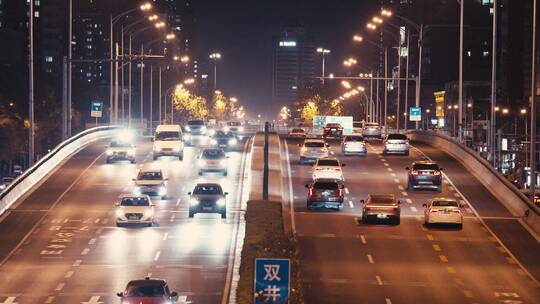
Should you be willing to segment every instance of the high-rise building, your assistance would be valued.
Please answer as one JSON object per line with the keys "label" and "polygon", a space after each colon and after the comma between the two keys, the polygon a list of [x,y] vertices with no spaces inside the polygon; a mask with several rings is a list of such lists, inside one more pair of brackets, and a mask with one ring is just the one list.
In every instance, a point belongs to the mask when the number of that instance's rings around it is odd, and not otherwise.
{"label": "high-rise building", "polygon": [[273,87],[272,91],[273,99],[273,103],[280,105],[290,105],[300,97],[302,92],[312,88],[316,79],[315,72],[315,55],[316,51],[314,41],[306,34],[304,29],[300,27],[284,28],[279,35],[274,38],[273,67]]}
{"label": "high-rise building", "polygon": [[[110,47],[109,49],[109,17],[99,14],[90,14],[84,13],[77,15],[74,19],[73,52],[73,59],[78,60],[104,59],[109,58]],[[106,62],[95,62],[93,63],[75,63],[73,66],[73,75],[74,79],[81,80],[90,83],[106,84],[109,77],[109,64]]]}

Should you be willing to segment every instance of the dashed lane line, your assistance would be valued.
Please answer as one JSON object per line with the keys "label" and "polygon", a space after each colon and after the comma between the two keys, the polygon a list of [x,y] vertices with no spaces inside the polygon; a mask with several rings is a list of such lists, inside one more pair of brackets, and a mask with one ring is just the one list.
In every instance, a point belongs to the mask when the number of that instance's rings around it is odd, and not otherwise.
{"label": "dashed lane line", "polygon": [[165,232],[163,237],[162,240],[165,241],[166,241],[169,235],[169,232]]}
{"label": "dashed lane line", "polygon": [[406,189],[401,185],[398,185],[398,189],[402,191]]}
{"label": "dashed lane line", "polygon": [[416,213],[418,211],[416,207],[412,206],[410,207],[411,211]]}
{"label": "dashed lane line", "polygon": [[371,254],[367,254],[367,258],[370,264],[374,264],[374,262],[373,258]]}
{"label": "dashed lane line", "polygon": [[383,282],[380,276],[379,275],[375,275],[377,276],[375,277],[378,284],[379,285],[383,285]]}
{"label": "dashed lane line", "polygon": [[162,251],[157,251],[154,257],[154,261],[157,261],[159,259],[161,252]]}
{"label": "dashed lane line", "polygon": [[366,239],[364,235],[360,235],[361,242],[362,244],[366,244],[367,243]]}
{"label": "dashed lane line", "polygon": [[75,271],[70,271],[66,272],[66,273],[64,277],[65,278],[71,278],[73,276],[74,272]]}
{"label": "dashed lane line", "polygon": [[81,265],[82,261],[83,260],[78,259],[80,260],[76,260],[72,265],[73,267],[77,267]]}
{"label": "dashed lane line", "polygon": [[347,194],[351,193],[350,192],[348,188],[345,188],[345,193]]}
{"label": "dashed lane line", "polygon": [[91,245],[96,244],[94,243],[98,240],[95,238],[91,238],[93,239],[89,240],[88,244]]}
{"label": "dashed lane line", "polygon": [[441,262],[446,263],[448,263],[448,258],[444,255],[439,255],[439,257],[441,261]]}
{"label": "dashed lane line", "polygon": [[412,200],[410,198],[406,198],[405,200],[408,204],[412,204]]}
{"label": "dashed lane line", "polygon": [[55,291],[60,291],[64,288],[65,284],[66,283],[60,283],[56,286]]}
{"label": "dashed lane line", "polygon": [[441,251],[441,247],[439,245],[435,244],[431,245],[433,246],[434,251],[439,252]]}
{"label": "dashed lane line", "polygon": [[82,252],[81,251],[81,255],[87,255],[89,253],[90,249],[91,248],[84,248]]}
{"label": "dashed lane line", "polygon": [[352,200],[350,200],[348,201],[350,208],[354,208],[354,205]]}
{"label": "dashed lane line", "polygon": [[393,179],[395,183],[400,183],[399,179],[395,178]]}

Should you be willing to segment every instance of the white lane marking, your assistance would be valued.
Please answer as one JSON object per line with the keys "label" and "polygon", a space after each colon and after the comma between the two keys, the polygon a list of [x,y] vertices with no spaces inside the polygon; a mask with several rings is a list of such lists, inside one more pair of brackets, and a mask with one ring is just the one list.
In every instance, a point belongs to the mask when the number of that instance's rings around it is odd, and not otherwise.
{"label": "white lane marking", "polygon": [[418,211],[416,207],[412,206],[410,208],[412,212],[417,212]]}
{"label": "white lane marking", "polygon": [[382,164],[387,167],[389,166],[389,164],[385,162],[385,163]]}
{"label": "white lane marking", "polygon": [[374,262],[373,258],[371,254],[367,254],[367,257],[370,264],[374,264]]}
{"label": "white lane marking", "polygon": [[362,244],[366,244],[367,243],[366,239],[364,235],[361,235],[360,237]]}
{"label": "white lane marking", "polygon": [[95,223],[98,224],[99,223],[101,219],[99,219],[99,218],[95,220]]}
{"label": "white lane marking", "polygon": [[65,274],[64,278],[71,278],[73,276],[74,272],[75,271],[69,271]]}
{"label": "white lane marking", "polygon": [[459,193],[456,192],[452,194],[457,198],[460,198],[461,197]]}
{"label": "white lane marking", "polygon": [[163,241],[167,240],[169,233],[170,232],[165,232],[163,237]]}
{"label": "white lane marking", "polygon": [[391,173],[389,174],[393,177],[396,177],[396,174],[395,173]]}
{"label": "white lane marking", "polygon": [[16,301],[15,303],[16,297],[7,297],[5,301],[0,303],[3,304],[18,304]]}
{"label": "white lane marking", "polygon": [[406,198],[405,200],[408,204],[412,204],[412,200],[410,198]]}
{"label": "white lane marking", "polygon": [[400,183],[399,179],[395,178],[393,179],[395,183]]}
{"label": "white lane marking", "polygon": [[87,255],[89,253],[90,249],[89,248],[85,248],[81,253],[81,255]]}
{"label": "white lane marking", "polygon": [[378,275],[376,276],[376,280],[378,284],[379,285],[383,285],[383,282],[380,276]]}
{"label": "white lane marking", "polygon": [[174,214],[173,214],[170,219],[170,222],[174,222],[175,216]]}
{"label": "white lane marking", "polygon": [[83,260],[78,259],[80,260],[76,260],[72,265],[73,267],[77,267],[81,265],[82,261]]}
{"label": "white lane marking", "polygon": [[400,193],[404,196],[408,196],[408,193],[404,191]]}
{"label": "white lane marking", "polygon": [[385,298],[385,304],[392,304],[392,303],[391,299],[387,298]]}
{"label": "white lane marking", "polygon": [[388,173],[389,172],[392,172],[393,171],[392,168],[387,168]]}
{"label": "white lane marking", "polygon": [[350,192],[348,188],[345,188],[345,193],[347,194],[351,193]]}
{"label": "white lane marking", "polygon": [[54,303],[53,302],[55,298],[55,296],[51,296],[47,297],[47,298],[45,302],[43,303],[48,304]]}
{"label": "white lane marking", "polygon": [[56,286],[55,291],[60,291],[64,288],[65,284],[66,283],[60,283]]}
{"label": "white lane marking", "polygon": [[81,302],[81,304],[102,304],[105,303],[98,300],[100,300],[100,296],[92,296],[89,301],[85,302]]}
{"label": "white lane marking", "polygon": [[157,261],[159,259],[161,252],[162,251],[157,251],[154,257],[154,261]]}
{"label": "white lane marking", "polygon": [[[492,236],[499,244],[499,245],[505,249],[508,255],[516,261],[518,265],[527,275],[534,283],[538,287],[540,287],[540,283],[523,265],[514,255],[504,244],[491,229],[486,223],[483,218],[481,218],[479,214],[472,204],[468,200],[455,185],[451,179],[447,176],[445,172],[441,172],[447,182],[456,189],[456,191],[468,205],[484,227]],[[415,148],[418,152],[425,156],[428,160],[432,161],[424,152],[417,148]],[[525,227],[527,225],[522,225]]]}
{"label": "white lane marking", "polygon": [[285,150],[287,166],[288,174],[289,199],[291,218],[291,228],[294,236],[296,233],[295,215],[294,200],[292,178],[290,159],[288,145],[287,141],[285,141]]}
{"label": "white lane marking", "polygon": [[401,185],[398,185],[398,189],[403,191],[404,190],[406,189]]}
{"label": "white lane marking", "polygon": [[180,206],[179,205],[181,201],[180,197],[178,200],[177,198],[176,205],[176,206]]}
{"label": "white lane marking", "polygon": [[89,240],[88,244],[91,245],[96,244],[94,243],[98,240],[95,238],[91,238],[93,239]]}
{"label": "white lane marking", "polygon": [[350,200],[348,201],[350,208],[354,208],[354,204],[353,204],[352,200]]}

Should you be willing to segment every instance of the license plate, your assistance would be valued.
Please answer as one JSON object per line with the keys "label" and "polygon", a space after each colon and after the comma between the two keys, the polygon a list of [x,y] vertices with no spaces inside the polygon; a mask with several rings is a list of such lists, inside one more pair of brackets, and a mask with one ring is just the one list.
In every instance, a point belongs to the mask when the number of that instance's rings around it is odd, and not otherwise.
{"label": "license plate", "polygon": [[430,175],[430,172],[422,172],[423,175]]}
{"label": "license plate", "polygon": [[387,217],[387,215],[385,214],[379,214],[378,213],[377,218],[382,219],[388,218]]}
{"label": "license plate", "polygon": [[129,216],[129,218],[127,219],[132,220],[138,220],[138,217],[136,216]]}
{"label": "license plate", "polygon": [[206,211],[212,211],[212,207],[203,207],[203,210]]}

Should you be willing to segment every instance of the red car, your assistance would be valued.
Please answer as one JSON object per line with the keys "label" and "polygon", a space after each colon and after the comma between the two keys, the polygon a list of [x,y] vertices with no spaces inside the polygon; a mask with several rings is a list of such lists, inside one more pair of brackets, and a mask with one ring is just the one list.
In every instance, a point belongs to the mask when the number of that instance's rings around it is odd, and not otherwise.
{"label": "red car", "polygon": [[171,292],[165,280],[159,279],[151,279],[147,277],[143,280],[133,280],[128,283],[124,292],[116,293],[121,299],[120,304],[174,304],[178,299],[178,294],[175,292]]}
{"label": "red car", "polygon": [[288,133],[288,137],[293,138],[305,138],[306,136],[306,131],[300,128],[294,128]]}

